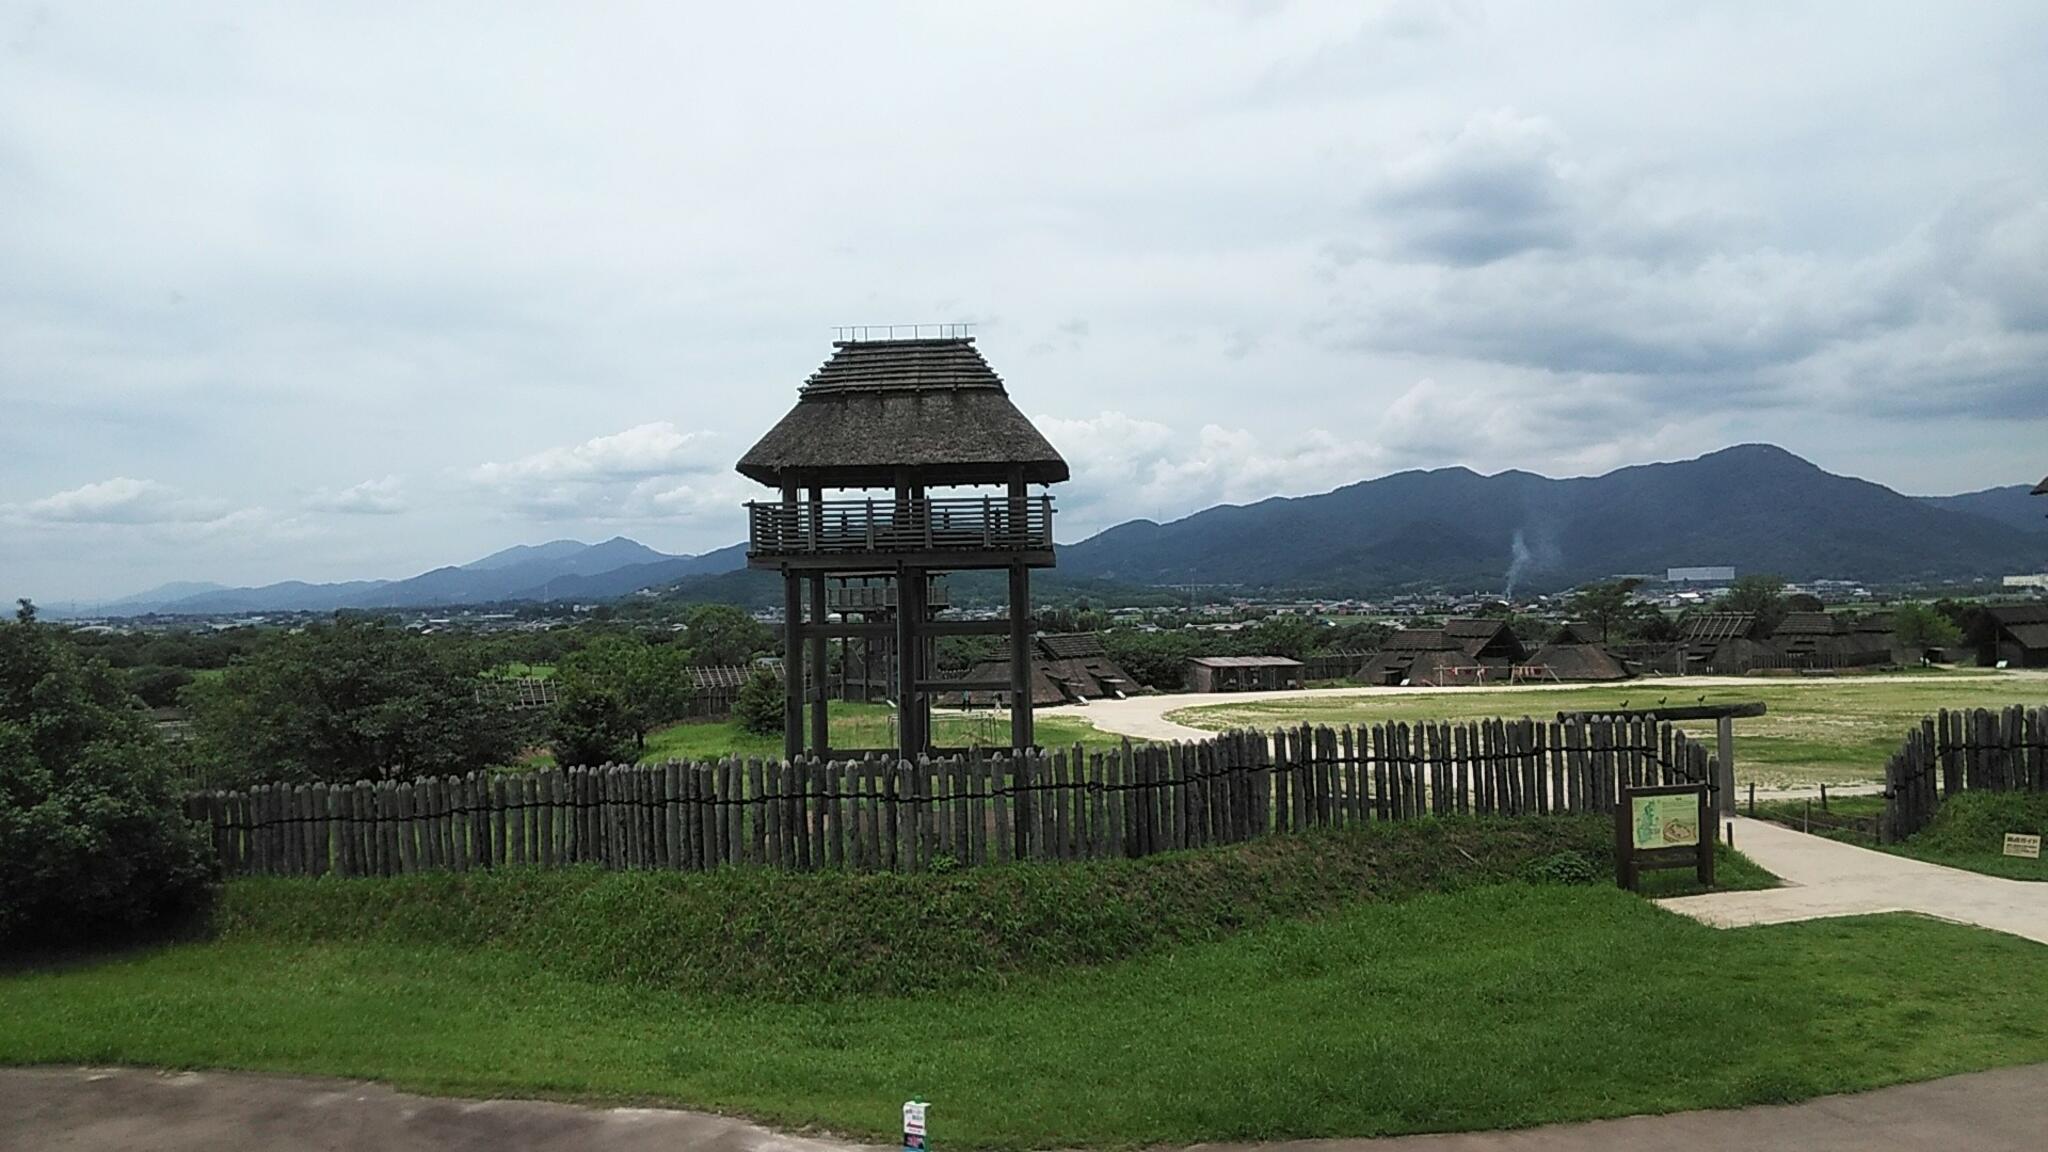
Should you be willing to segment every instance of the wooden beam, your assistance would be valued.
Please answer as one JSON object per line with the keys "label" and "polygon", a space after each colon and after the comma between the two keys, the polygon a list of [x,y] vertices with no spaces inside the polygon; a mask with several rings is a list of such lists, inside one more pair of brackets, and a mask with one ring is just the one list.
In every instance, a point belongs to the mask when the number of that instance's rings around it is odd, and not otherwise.
{"label": "wooden beam", "polygon": [[[806,625],[805,630],[806,636],[820,636],[836,639],[865,639],[894,636],[898,626],[893,622],[841,621],[820,625]],[[1007,620],[940,621],[929,621],[922,630],[925,635],[933,637],[960,636],[1008,635],[1011,626]]]}
{"label": "wooden beam", "polygon": [[1559,722],[1584,722],[1594,717],[1618,717],[1672,720],[1719,720],[1723,718],[1752,718],[1766,715],[1766,705],[1760,701],[1719,705],[1677,705],[1630,709],[1625,708],[1561,711],[1556,714]]}
{"label": "wooden beam", "polygon": [[[1034,742],[1033,691],[1031,680],[1031,610],[1028,568],[1020,563],[1009,569],[1008,607],[1010,634],[1010,669],[1011,748],[1030,748]],[[1011,490],[1013,498],[1021,496],[1023,486],[1020,468],[1012,479]]]}

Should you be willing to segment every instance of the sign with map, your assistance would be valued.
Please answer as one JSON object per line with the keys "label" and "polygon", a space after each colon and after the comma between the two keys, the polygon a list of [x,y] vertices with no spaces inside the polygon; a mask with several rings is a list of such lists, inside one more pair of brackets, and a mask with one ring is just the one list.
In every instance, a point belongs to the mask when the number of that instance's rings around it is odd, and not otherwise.
{"label": "sign with map", "polygon": [[1718,838],[1716,826],[1711,822],[1710,785],[1698,784],[1623,787],[1613,808],[1616,880],[1623,889],[1637,890],[1641,870],[1692,867],[1701,885],[1712,887],[1714,880],[1714,850]]}
{"label": "sign with map", "polygon": [[1651,795],[1634,795],[1630,796],[1632,840],[1633,848],[1644,850],[1696,846],[1701,838],[1697,792],[1687,791],[1679,794]]}

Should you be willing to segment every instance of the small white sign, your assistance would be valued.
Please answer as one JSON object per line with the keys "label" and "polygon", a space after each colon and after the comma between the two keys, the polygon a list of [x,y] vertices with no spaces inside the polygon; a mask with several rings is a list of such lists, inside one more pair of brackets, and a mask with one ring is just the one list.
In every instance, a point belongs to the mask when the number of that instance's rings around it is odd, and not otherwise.
{"label": "small white sign", "polygon": [[922,1152],[926,1147],[926,1111],[929,1104],[919,1101],[906,1101],[903,1107],[903,1147],[909,1152]]}
{"label": "small white sign", "polygon": [[2040,859],[2042,838],[2038,835],[2008,833],[2004,837],[2004,846],[2003,851],[2006,856]]}

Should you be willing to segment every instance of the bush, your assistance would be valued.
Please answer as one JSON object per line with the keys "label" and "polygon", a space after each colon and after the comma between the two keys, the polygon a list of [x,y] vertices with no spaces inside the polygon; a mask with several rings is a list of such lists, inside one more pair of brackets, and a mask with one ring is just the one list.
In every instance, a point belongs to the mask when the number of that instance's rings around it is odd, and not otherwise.
{"label": "bush", "polygon": [[640,744],[639,737],[609,698],[598,695],[574,695],[563,700],[553,710],[549,730],[551,748],[557,764],[565,766],[589,766],[635,762]]}
{"label": "bush", "polygon": [[781,674],[769,667],[760,667],[751,673],[736,695],[731,717],[746,731],[762,735],[782,734],[785,718],[784,682]]}
{"label": "bush", "polygon": [[0,625],[0,949],[107,940],[175,924],[205,910],[213,898],[215,864],[198,831],[180,814],[160,744],[137,712],[138,703],[105,664],[83,662],[72,647],[47,628],[25,622]]}
{"label": "bush", "polygon": [[1560,852],[1528,862],[1523,871],[1523,879],[1534,884],[1573,885],[1586,885],[1598,882],[1601,878],[1601,870],[1584,854],[1573,852]]}

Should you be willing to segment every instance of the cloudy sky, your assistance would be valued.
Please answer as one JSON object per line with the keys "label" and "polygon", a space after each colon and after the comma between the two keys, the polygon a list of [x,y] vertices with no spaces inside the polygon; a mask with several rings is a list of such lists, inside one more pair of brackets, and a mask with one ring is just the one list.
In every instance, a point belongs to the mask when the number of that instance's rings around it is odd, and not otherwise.
{"label": "cloudy sky", "polygon": [[533,5],[0,3],[0,592],[57,601],[118,595],[172,579],[239,583],[404,575],[518,542],[629,535],[667,551],[696,551],[737,540],[748,486],[730,465],[788,405],[842,323],[973,321],[984,352],[1077,471],[1060,495],[1065,540],[1113,523],[1445,464],[1575,475],[1760,439],[1914,493],[2038,480],[2048,459],[2048,9],[2040,4],[1285,3]]}

